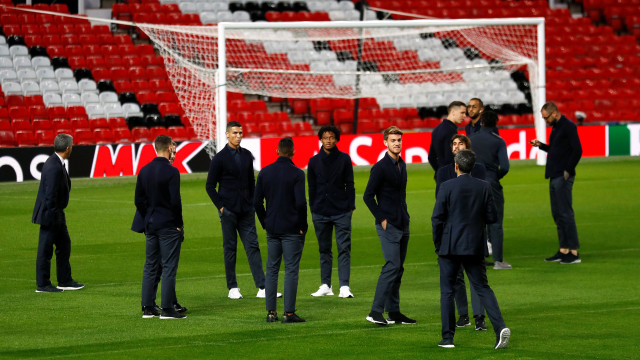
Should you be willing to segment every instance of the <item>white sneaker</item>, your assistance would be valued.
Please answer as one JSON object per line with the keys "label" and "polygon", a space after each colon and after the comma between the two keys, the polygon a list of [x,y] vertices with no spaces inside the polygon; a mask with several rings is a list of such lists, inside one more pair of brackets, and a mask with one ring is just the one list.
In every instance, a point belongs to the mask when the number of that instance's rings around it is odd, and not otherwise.
{"label": "white sneaker", "polygon": [[[259,289],[257,294],[256,297],[259,298],[265,298],[266,296],[266,294],[265,289]],[[282,297],[282,293],[277,292],[277,298],[281,298]]]}
{"label": "white sneaker", "polygon": [[228,297],[231,299],[239,299],[243,298],[242,294],[240,293],[239,288],[231,288],[229,291]]}
{"label": "white sneaker", "polygon": [[339,297],[342,298],[353,298],[354,296],[350,290],[350,287],[348,286],[341,286],[340,289]]}
{"label": "white sneaker", "polygon": [[332,288],[326,284],[322,284],[317,291],[311,294],[311,296],[317,297],[324,296],[332,296],[335,294],[332,292]]}

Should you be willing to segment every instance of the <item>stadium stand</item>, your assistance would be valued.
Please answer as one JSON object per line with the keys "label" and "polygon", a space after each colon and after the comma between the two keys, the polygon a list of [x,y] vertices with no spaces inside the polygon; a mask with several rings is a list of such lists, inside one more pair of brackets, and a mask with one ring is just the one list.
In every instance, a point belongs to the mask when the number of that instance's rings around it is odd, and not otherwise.
{"label": "stadium stand", "polygon": [[[145,33],[127,26],[91,25],[88,20],[27,13],[0,8],[0,88],[0,146],[30,146],[47,145],[52,135],[64,131],[76,136],[76,143],[97,144],[150,141],[158,132],[167,132],[179,140],[195,139],[195,135],[167,76],[162,58],[157,56]],[[566,9],[551,10],[545,0],[455,0],[441,1],[419,0],[370,0],[370,6],[437,18],[546,17],[547,98],[555,100],[569,114],[579,110],[587,113],[586,122],[627,121],[637,119],[632,111],[640,100],[640,0],[579,0],[585,17],[575,17]],[[227,21],[321,21],[360,20],[359,2],[327,0],[288,1],[236,1],[131,0],[112,4],[112,19],[159,24],[204,25]],[[228,93],[228,119],[242,121],[248,136],[314,135],[313,125],[337,124],[345,134],[353,131],[355,100],[333,99],[267,99]],[[410,98],[381,97],[360,99],[358,106],[358,133],[378,132],[392,123],[407,129],[428,129],[437,126],[445,110],[445,98],[418,94]],[[355,68],[357,55],[331,44],[314,44],[309,49],[264,49],[264,57],[289,69]],[[499,82],[504,88],[522,98],[519,106],[504,106],[499,95],[490,102],[501,115],[500,126],[521,126],[533,124],[532,110],[527,102],[526,73],[520,72]],[[364,44],[406,59],[407,67],[429,49],[414,48],[408,43],[373,42]],[[65,4],[21,5],[17,7],[69,13]],[[384,71],[390,64],[363,59],[372,70]],[[365,19],[380,18],[389,15],[366,10]],[[396,20],[412,18],[395,14],[390,17]],[[15,6],[8,0],[1,0],[0,4]],[[338,86],[341,80],[337,75],[334,80]]]}

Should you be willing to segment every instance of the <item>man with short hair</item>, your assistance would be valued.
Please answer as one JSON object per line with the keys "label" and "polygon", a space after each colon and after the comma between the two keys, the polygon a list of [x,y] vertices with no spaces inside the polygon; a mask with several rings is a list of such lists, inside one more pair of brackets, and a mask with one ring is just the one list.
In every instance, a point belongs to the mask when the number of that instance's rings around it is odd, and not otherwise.
{"label": "man with short hair", "polygon": [[551,209],[554,221],[556,224],[559,241],[559,251],[554,255],[544,260],[564,264],[573,264],[581,262],[578,252],[580,246],[572,203],[572,189],[576,173],[575,169],[582,156],[582,148],[576,125],[559,112],[556,103],[548,102],[542,106],[541,113],[547,124],[553,127],[550,135],[548,145],[536,139],[530,143],[548,153],[545,171],[545,177],[550,179],[549,186]]}
{"label": "man with short hair", "polygon": [[[397,126],[392,126],[384,130],[384,144],[388,148],[383,157],[372,167],[369,179],[363,197],[365,203],[374,217],[376,230],[379,237],[385,262],[378,279],[374,298],[371,310],[366,320],[378,325],[397,324],[415,324],[416,320],[409,318],[400,312],[400,298],[399,291],[404,270],[403,266],[406,256],[410,232],[409,224],[410,218],[407,208],[406,197],[407,172],[405,163],[401,156],[403,132]],[[389,314],[386,320],[383,315],[385,310]]]}
{"label": "man with short hair", "polygon": [[307,170],[308,178],[309,202],[320,254],[321,278],[321,285],[317,291],[310,295],[315,297],[333,295],[331,283],[332,263],[332,230],[335,229],[336,244],[338,252],[338,269],[340,289],[339,298],[354,298],[349,286],[350,274],[351,228],[352,213],[355,209],[355,194],[353,168],[350,156],[339,150],[336,144],[340,139],[340,131],[334,125],[321,127],[317,133],[322,146],[318,154],[310,158]]}
{"label": "man with short hair", "polygon": [[451,151],[451,138],[458,132],[458,127],[462,122],[466,114],[466,105],[460,101],[452,101],[448,107],[448,116],[433,130],[432,134],[430,147],[428,155],[428,161],[434,171],[448,164],[453,163],[453,155]]}
{"label": "man with short hair", "polygon": [[[471,325],[469,315],[466,288],[464,276],[464,269],[461,267],[458,273],[454,287],[455,304],[458,310],[459,318],[456,323],[456,327],[463,327]],[[473,316],[475,320],[475,329],[480,331],[487,330],[485,322],[485,311],[473,286],[470,287]],[[455,164],[449,164],[437,170],[436,177],[436,198],[441,184],[458,176],[455,170]],[[460,150],[472,150],[471,140],[466,135],[457,134],[452,137],[452,152],[455,156]],[[484,165],[476,162],[470,173],[475,179],[485,180],[486,172]]]}
{"label": "man with short hair", "polygon": [[[54,138],[54,153],[45,161],[41,174],[41,179],[32,216],[32,222],[40,225],[40,229],[36,263],[36,292],[61,292],[65,290],[78,290],[83,288],[85,284],[79,284],[72,278],[70,262],[71,242],[66,223],[65,209],[68,205],[71,186],[71,180],[63,162],[72,154],[73,138],[69,134],[61,133]],[[56,269],[58,286],[54,288],[50,279],[51,261],[54,251],[54,245],[56,257]]]}
{"label": "man with short hair", "polygon": [[458,177],[443,183],[437,196],[432,216],[432,235],[440,269],[441,307],[442,339],[438,346],[446,348],[453,348],[455,331],[454,286],[458,272],[462,266],[485,308],[493,326],[496,336],[495,349],[507,348],[511,334],[502,317],[496,297],[488,283],[484,261],[484,228],[497,220],[496,211],[490,187],[487,182],[473,178],[470,173],[475,164],[475,154],[470,150],[460,150],[455,156],[455,169]]}
{"label": "man with short hair", "polygon": [[[172,139],[166,135],[159,135],[154,141],[157,157],[141,169],[138,175],[135,191],[135,203],[137,212],[144,221],[144,231],[146,238],[146,259],[143,272],[142,291],[142,300],[143,318],[152,318],[159,315],[161,319],[182,319],[187,317],[176,310],[176,277],[182,243],[184,239],[184,233],[180,187],[180,174],[177,168],[173,167],[170,163]],[[162,282],[161,305],[162,310],[160,315],[154,305],[157,274],[159,270],[158,263],[162,263]]]}
{"label": "man with short hair", "polygon": [[307,218],[307,204],[305,194],[305,176],[303,171],[295,166],[292,160],[295,151],[292,138],[286,137],[280,140],[277,151],[278,159],[273,163],[263,168],[260,172],[256,183],[254,204],[256,213],[260,223],[267,233],[267,246],[268,254],[266,270],[266,298],[267,322],[274,322],[278,321],[276,302],[279,269],[283,257],[285,262],[284,291],[284,312],[282,323],[306,322],[296,314],[296,302],[299,274],[299,265],[304,245],[305,235],[308,229]]}
{"label": "man with short hair", "polygon": [[228,298],[233,299],[239,299],[243,297],[238,286],[236,272],[237,238],[239,234],[245,250],[255,285],[258,290],[256,297],[265,298],[265,276],[262,265],[262,260],[257,236],[253,203],[255,180],[253,164],[254,157],[250,151],[240,146],[243,136],[242,125],[236,121],[232,121],[227,124],[225,135],[228,141],[227,145],[212,158],[206,184],[206,190],[211,200],[217,208],[222,230],[224,259],[227,288],[229,289]]}
{"label": "man with short hair", "polygon": [[482,100],[477,98],[470,99],[466,109],[467,115],[470,119],[470,121],[465,127],[466,136],[470,136],[480,131],[481,125],[480,116],[484,110],[484,106]]}
{"label": "man with short hair", "polygon": [[486,181],[490,184],[495,204],[496,204],[498,220],[493,224],[488,225],[487,230],[489,241],[491,245],[494,262],[494,269],[498,270],[507,269],[512,269],[512,267],[508,262],[504,261],[503,254],[504,231],[503,230],[504,206],[504,198],[503,189],[500,181],[509,171],[510,165],[505,141],[500,136],[493,132],[498,120],[498,115],[492,111],[484,111],[481,116],[481,121],[482,125],[481,130],[470,137],[474,144],[474,150],[477,156],[477,162],[483,164],[487,170],[486,175]]}
{"label": "man with short hair", "polygon": [[[158,314],[162,312],[162,308],[156,304],[156,296],[159,284],[161,280],[162,274],[163,265],[161,261],[157,262],[156,277],[154,281],[154,285],[152,293],[153,303],[153,307]],[[144,219],[143,219],[138,211],[136,211],[132,224],[131,229],[132,231],[140,233],[144,233],[145,229]],[[169,161],[172,165],[176,157],[177,149],[177,143],[174,141],[172,141],[169,150],[170,152],[169,157]],[[182,313],[187,312],[188,309],[178,303],[177,299],[174,299],[174,307],[176,311]],[[144,314],[144,306],[142,310]]]}

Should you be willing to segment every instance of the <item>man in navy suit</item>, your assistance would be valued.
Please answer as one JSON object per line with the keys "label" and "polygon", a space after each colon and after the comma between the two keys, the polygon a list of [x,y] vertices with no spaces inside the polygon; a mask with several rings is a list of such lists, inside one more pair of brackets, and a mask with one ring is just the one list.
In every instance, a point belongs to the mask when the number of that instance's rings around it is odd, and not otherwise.
{"label": "man in navy suit", "polygon": [[[454,289],[455,295],[455,302],[458,309],[459,318],[455,325],[462,328],[471,324],[469,317],[466,287],[464,276],[464,271],[461,266]],[[473,315],[475,322],[475,330],[486,330],[484,309],[473,287],[470,287]],[[455,164],[453,163],[440,168],[436,173],[436,198],[439,191],[440,185],[446,181],[456,178]],[[454,156],[461,150],[472,150],[472,144],[470,139],[466,135],[457,134],[452,137],[451,145]],[[471,176],[477,179],[485,180],[486,174],[486,169],[483,164],[476,163],[471,172]]]}
{"label": "man in navy suit", "polygon": [[[399,290],[404,270],[403,266],[406,256],[410,232],[409,226],[410,218],[407,210],[406,195],[407,172],[405,163],[400,155],[402,148],[402,132],[398,127],[392,126],[384,130],[384,143],[387,148],[385,155],[372,167],[369,179],[363,197],[365,203],[374,217],[376,229],[380,241],[385,263],[379,276],[371,310],[366,320],[379,325],[396,324],[415,324],[416,320],[409,318],[400,312],[400,297]],[[382,314],[385,310],[389,314],[386,320]]]}
{"label": "man in navy suit", "polygon": [[548,125],[552,126],[548,144],[543,143],[538,139],[531,141],[531,144],[548,153],[545,171],[545,178],[550,178],[549,187],[552,216],[556,224],[559,241],[559,249],[555,255],[545,259],[545,261],[556,262],[563,264],[573,264],[581,262],[578,252],[580,246],[572,203],[572,190],[576,173],[575,169],[582,155],[582,149],[576,125],[559,112],[556,103],[548,102],[542,106],[541,113]]}
{"label": "man in navy suit", "polygon": [[[135,201],[136,209],[144,223],[144,232],[146,236],[146,259],[143,272],[142,291],[142,300],[143,318],[151,318],[159,315],[161,319],[181,319],[187,316],[175,310],[176,294],[175,288],[176,276],[184,233],[180,189],[180,175],[178,169],[172,166],[170,162],[172,141],[170,137],[165,135],[159,135],[154,141],[157,157],[141,169],[138,175],[135,192]],[[162,274],[161,315],[154,307],[157,273],[159,269],[158,263],[162,263]]]}
{"label": "man in navy suit", "polygon": [[[163,266],[161,262],[157,262],[156,278],[154,281],[154,287],[152,292],[153,296],[154,308],[158,314],[162,311],[162,308],[155,303],[158,286],[161,280],[162,270]],[[133,222],[131,228],[132,231],[140,233],[144,233],[145,229],[145,224],[143,219],[137,210],[135,213]],[[169,162],[173,165],[176,155],[177,149],[177,145],[175,141],[171,141]],[[180,305],[175,298],[174,307],[178,312],[183,313],[189,309]]]}
{"label": "man in navy suit", "polygon": [[[65,210],[69,202],[69,194],[71,187],[70,177],[64,165],[64,161],[70,157],[72,151],[73,139],[70,135],[62,133],[56,136],[54,140],[54,153],[47,160],[42,168],[41,179],[32,217],[32,222],[40,225],[39,239],[36,264],[36,292],[60,292],[64,290],[78,290],[85,286],[73,280],[69,261],[71,248],[71,243],[66,223]],[[50,280],[51,260],[55,247],[58,287],[54,287]]]}
{"label": "man in navy suit", "polygon": [[266,298],[267,322],[278,322],[276,307],[278,276],[281,262],[283,258],[285,263],[284,290],[284,315],[281,323],[306,322],[296,314],[296,301],[299,273],[299,265],[304,245],[305,237],[308,228],[307,219],[307,204],[305,194],[305,176],[303,171],[295,166],[292,160],[294,153],[294,142],[289,136],[280,140],[277,151],[279,156],[277,160],[260,171],[256,184],[254,204],[256,213],[260,223],[267,233],[267,244],[268,256],[266,268]]}
{"label": "man in navy suit", "polygon": [[351,224],[352,214],[355,209],[355,193],[352,161],[349,155],[339,150],[336,145],[340,138],[340,130],[332,125],[322,127],[318,132],[318,137],[322,144],[321,151],[309,160],[308,169],[309,201],[320,254],[321,278],[321,285],[317,291],[310,295],[315,297],[333,295],[331,283],[332,263],[332,233],[335,228],[336,245],[338,252],[338,269],[340,289],[339,298],[354,298],[349,286],[350,276],[351,232]]}
{"label": "man in navy suit", "polygon": [[239,299],[243,298],[238,287],[236,275],[237,235],[239,235],[245,250],[255,285],[258,290],[257,297],[265,298],[265,276],[262,265],[262,260],[257,236],[253,203],[255,184],[252,153],[240,146],[243,136],[243,130],[240,122],[232,121],[227,124],[226,133],[228,143],[211,161],[206,186],[207,193],[218,210],[222,230],[225,270],[227,286],[229,290],[228,297],[232,299]]}
{"label": "man in navy suit", "polygon": [[470,175],[476,160],[475,154],[470,150],[460,150],[454,157],[457,178],[445,182],[441,185],[434,208],[432,218],[433,239],[440,269],[441,305],[442,339],[438,346],[449,348],[455,347],[453,341],[455,330],[454,287],[459,269],[463,266],[471,284],[474,288],[487,312],[496,334],[496,342],[494,348],[507,348],[510,332],[503,320],[495,295],[489,286],[483,261],[485,244],[484,231],[486,224],[493,223],[498,219],[489,184]]}

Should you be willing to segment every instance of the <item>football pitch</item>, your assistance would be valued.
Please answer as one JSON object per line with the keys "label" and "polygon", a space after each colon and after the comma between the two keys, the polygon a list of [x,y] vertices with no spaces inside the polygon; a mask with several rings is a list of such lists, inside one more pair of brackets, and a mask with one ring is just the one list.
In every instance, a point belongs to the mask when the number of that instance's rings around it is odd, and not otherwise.
{"label": "football pitch", "polygon": [[[58,293],[35,293],[35,262],[39,227],[30,221],[39,182],[0,183],[0,215],[3,232],[0,242],[0,339],[0,358],[78,358],[175,359],[179,358],[258,359],[624,359],[640,358],[640,244],[638,236],[640,205],[640,158],[623,157],[582,159],[577,171],[573,195],[583,263],[569,266],[542,261],[556,252],[558,245],[556,231],[550,212],[548,186],[543,169],[530,161],[511,161],[512,169],[503,181],[505,197],[504,260],[513,265],[513,270],[487,270],[489,282],[497,296],[507,326],[513,331],[508,350],[493,350],[495,336],[487,318],[488,331],[475,331],[472,326],[457,329],[454,349],[437,348],[440,336],[439,273],[431,235],[430,218],[434,202],[433,170],[426,164],[409,165],[407,199],[411,222],[411,236],[401,291],[401,311],[419,322],[415,325],[376,326],[366,321],[383,260],[373,218],[361,199],[369,174],[369,167],[355,168],[356,208],[353,219],[351,286],[355,299],[338,299],[337,259],[334,263],[333,283],[335,296],[316,298],[309,296],[320,284],[318,247],[311,222],[301,262],[297,313],[308,321],[301,324],[266,323],[265,300],[255,298],[256,291],[241,243],[238,254],[238,282],[245,299],[228,300],[224,271],[220,223],[216,211],[205,191],[206,174],[182,175],[181,182],[185,235],[178,272],[177,291],[179,302],[190,309],[185,320],[142,319],[140,305],[141,278],[144,259],[144,236],[129,230],[134,212],[133,197],[136,178],[73,179],[70,204],[66,212],[72,244],[71,263],[75,280],[87,285],[83,290]],[[266,260],[265,232],[258,226],[262,256]],[[278,299],[278,313],[283,313],[283,302]],[[56,285],[54,260],[51,279]],[[282,268],[278,290],[283,290]]]}

